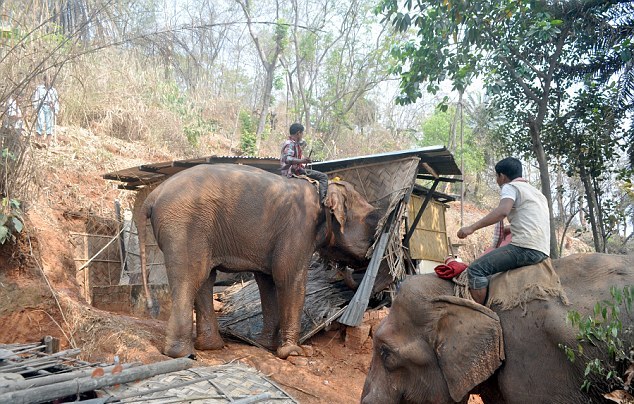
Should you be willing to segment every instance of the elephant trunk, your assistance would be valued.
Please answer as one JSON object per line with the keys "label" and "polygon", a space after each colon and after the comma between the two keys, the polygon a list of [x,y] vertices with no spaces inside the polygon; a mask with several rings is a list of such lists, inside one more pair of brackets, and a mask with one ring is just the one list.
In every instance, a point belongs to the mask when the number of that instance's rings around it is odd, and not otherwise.
{"label": "elephant trunk", "polygon": [[344,283],[352,290],[357,290],[359,286],[359,283],[354,280],[353,277],[353,269],[349,268],[345,268],[343,272],[342,273]]}

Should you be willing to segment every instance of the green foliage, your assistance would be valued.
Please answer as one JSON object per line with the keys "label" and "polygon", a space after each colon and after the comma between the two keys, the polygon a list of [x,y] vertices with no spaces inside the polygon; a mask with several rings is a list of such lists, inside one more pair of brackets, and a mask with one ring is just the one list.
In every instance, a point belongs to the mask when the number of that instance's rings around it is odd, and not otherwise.
{"label": "green foliage", "polygon": [[[634,297],[634,286],[625,286],[622,290],[615,287],[610,288],[611,299],[595,303],[592,315],[583,316],[577,311],[570,311],[567,316],[567,322],[578,330],[577,337],[578,343],[576,347],[570,347],[564,344],[559,345],[564,351],[569,361],[574,362],[578,359],[583,360],[585,365],[584,378],[581,388],[585,391],[595,388],[603,392],[610,392],[616,389],[628,389],[621,377],[630,364],[634,361],[632,330],[631,326],[623,327],[622,316],[631,316]],[[586,345],[596,348],[592,355]]]}
{"label": "green foliage", "polygon": [[566,76],[566,72],[581,64],[589,50],[588,42],[578,42],[576,35],[583,35],[588,40],[602,37],[597,31],[597,21],[605,18],[603,5],[569,2],[564,4],[545,2],[515,2],[503,0],[488,0],[473,2],[422,0],[382,0],[377,9],[394,28],[411,38],[393,47],[392,55],[397,62],[392,71],[400,76],[402,93],[398,100],[400,104],[410,103],[422,96],[420,86],[425,85],[428,92],[436,93],[444,80],[451,80],[454,90],[463,91],[477,75],[483,78],[487,94],[509,122],[503,135],[507,145],[513,146],[516,152],[530,152],[533,146],[526,129],[526,122],[536,122],[541,127],[540,119],[551,120],[565,97],[565,91],[572,83],[555,82]]}
{"label": "green foliage", "polygon": [[15,243],[16,235],[22,231],[24,226],[24,221],[20,207],[20,203],[18,200],[5,197],[2,200],[2,213],[0,213],[0,244],[5,244],[5,242],[9,240]]}
{"label": "green foliage", "polygon": [[275,26],[275,41],[279,48],[282,53],[288,46],[289,41],[289,37],[288,33],[289,27],[288,23],[283,19],[279,19]]}
{"label": "green foliage", "polygon": [[301,31],[298,36],[299,36],[298,46],[299,48],[298,52],[300,58],[308,63],[312,63],[315,61],[315,57],[317,50],[317,42],[319,39],[315,32],[309,31]]}
{"label": "green foliage", "polygon": [[460,130],[459,125],[456,129],[456,138],[452,138],[453,123],[460,125],[460,121],[456,119],[457,110],[455,106],[449,106],[445,111],[439,108],[435,110],[434,114],[425,120],[422,125],[422,138],[417,140],[417,145],[422,146],[445,145],[451,150],[455,150],[454,154],[457,161],[459,161],[464,151],[465,171],[473,173],[483,171],[485,167],[485,163],[483,150],[478,143],[479,139],[475,137],[473,128],[469,119],[465,115],[465,122],[463,130],[463,151],[459,146],[459,136]]}
{"label": "green foliage", "polygon": [[567,110],[561,112],[561,116],[545,127],[544,138],[549,154],[557,157],[569,177],[578,177],[585,181],[587,188],[592,188],[591,194],[586,190],[586,200],[594,197],[597,210],[590,212],[598,226],[593,231],[598,231],[597,240],[601,240],[595,248],[599,251],[605,251],[604,244],[611,235],[617,233],[618,225],[625,222],[624,216],[627,205],[623,203],[623,193],[611,183],[620,170],[619,164],[615,164],[626,149],[627,145],[624,141],[626,116],[618,104],[618,92],[615,86],[602,86],[594,81],[588,81],[575,94],[571,95],[567,103]]}
{"label": "green foliage", "polygon": [[200,139],[203,135],[213,132],[216,128],[216,121],[209,119],[204,119],[202,112],[202,108],[198,107],[192,102],[188,100],[186,94],[180,91],[175,82],[167,82],[159,89],[160,99],[161,103],[170,110],[178,115],[183,120],[183,131],[190,145],[194,147],[198,147]]}
{"label": "green foliage", "polygon": [[241,130],[240,143],[240,147],[243,153],[247,155],[256,155],[256,126],[257,124],[250,113],[242,109],[239,114],[239,118]]}

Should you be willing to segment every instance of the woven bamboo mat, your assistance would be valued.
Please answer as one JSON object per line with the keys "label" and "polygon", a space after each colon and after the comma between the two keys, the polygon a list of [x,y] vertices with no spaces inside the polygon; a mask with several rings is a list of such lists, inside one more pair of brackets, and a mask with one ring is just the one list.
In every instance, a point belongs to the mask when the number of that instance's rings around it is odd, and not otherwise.
{"label": "woven bamboo mat", "polygon": [[[322,262],[313,259],[310,264],[304,304],[301,321],[300,341],[320,329],[329,318],[347,304],[355,293],[341,279],[336,270],[328,270]],[[219,326],[222,334],[240,339],[253,345],[260,335],[263,324],[261,305],[259,292],[256,281],[252,280],[242,284],[234,285],[226,290],[219,300],[223,302],[222,314],[218,318]]]}
{"label": "woven bamboo mat", "polygon": [[[196,367],[181,371],[159,375],[131,384],[124,385],[117,388],[103,389],[106,394],[119,397],[128,395],[132,397],[122,399],[121,402],[130,403],[145,403],[149,402],[158,404],[177,403],[224,403],[235,402],[282,403],[298,403],[290,395],[273,382],[256,370],[240,363],[208,367]],[[172,388],[155,391],[171,384]],[[183,385],[189,382],[192,384]]]}

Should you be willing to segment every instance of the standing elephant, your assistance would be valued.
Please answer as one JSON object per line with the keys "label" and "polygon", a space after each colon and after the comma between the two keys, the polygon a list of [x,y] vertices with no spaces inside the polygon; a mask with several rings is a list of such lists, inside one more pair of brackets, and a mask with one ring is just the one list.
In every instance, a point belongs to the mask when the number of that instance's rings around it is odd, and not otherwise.
{"label": "standing elephant", "polygon": [[[409,278],[402,285],[389,314],[379,326],[373,337],[374,351],[370,369],[363,390],[362,403],[443,403],[466,402],[470,393],[479,394],[485,403],[579,403],[602,399],[594,393],[585,393],[580,390],[584,375],[584,364],[578,359],[572,364],[558,344],[577,347],[576,331],[566,320],[568,311],[575,310],[583,314],[591,314],[595,302],[610,298],[609,289],[613,285],[621,289],[625,286],[634,284],[633,257],[600,254],[578,255],[552,261],[572,305],[564,305],[557,300],[535,300],[528,303],[526,309],[518,308],[505,311],[494,311],[470,301],[451,296],[453,291],[452,283],[438,278],[434,275],[420,275]],[[588,348],[584,351],[591,358],[604,357],[593,348]],[[633,323],[631,314],[625,314],[624,325]]]}
{"label": "standing elephant", "polygon": [[[143,229],[149,217],[159,247],[163,253],[172,300],[172,307],[168,325],[164,353],[172,358],[192,355],[194,347],[201,350],[220,349],[223,345],[212,303],[212,292],[217,270],[232,272],[253,271],[259,288],[264,319],[261,342],[276,350],[279,357],[284,358],[293,353],[302,354],[298,343],[309,261],[316,248],[323,255],[333,257],[350,265],[361,265],[375,233],[380,214],[347,182],[334,182],[329,185],[325,208],[320,205],[316,188],[304,179],[290,179],[248,166],[228,164],[195,166],[172,176],[149,194],[135,218],[139,229]],[[145,272],[145,249],[144,232],[140,230],[141,266]],[[192,345],[192,306],[196,314],[196,340]],[[153,303],[146,285],[149,306],[152,312]],[[143,272],[144,284],[148,278]]]}

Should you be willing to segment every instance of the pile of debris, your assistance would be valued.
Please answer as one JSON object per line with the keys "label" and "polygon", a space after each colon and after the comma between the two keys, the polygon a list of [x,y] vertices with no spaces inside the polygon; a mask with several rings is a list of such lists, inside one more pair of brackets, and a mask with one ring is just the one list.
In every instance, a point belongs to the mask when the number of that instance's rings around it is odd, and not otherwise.
{"label": "pile of debris", "polygon": [[0,403],[15,403],[82,402],[96,404],[115,402],[142,402],[165,403],[201,401],[213,403],[249,403],[272,400],[278,403],[297,403],[287,393],[253,369],[239,363],[221,366],[192,368],[195,362],[186,358],[175,359],[146,365],[139,363],[121,364],[117,363],[107,364],[88,363],[75,358],[81,353],[80,349],[57,351],[60,342],[51,337],[45,337],[41,343],[0,345]]}

